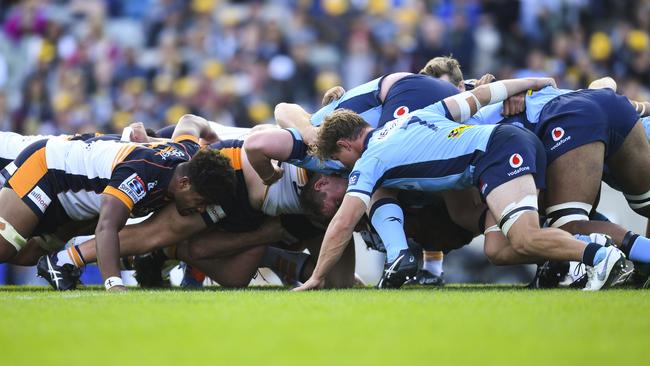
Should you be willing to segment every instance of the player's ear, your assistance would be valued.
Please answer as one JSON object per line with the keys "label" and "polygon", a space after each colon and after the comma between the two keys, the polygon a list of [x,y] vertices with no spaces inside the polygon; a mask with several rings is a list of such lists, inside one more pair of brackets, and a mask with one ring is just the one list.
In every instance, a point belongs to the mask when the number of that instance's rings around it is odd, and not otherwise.
{"label": "player's ear", "polygon": [[345,139],[340,139],[338,140],[337,141],[337,145],[339,148],[340,149],[351,150],[351,144],[349,140]]}
{"label": "player's ear", "polygon": [[184,190],[188,189],[191,187],[191,183],[189,177],[187,176],[180,176],[178,179],[179,187]]}
{"label": "player's ear", "polygon": [[317,191],[319,191],[326,186],[329,182],[326,176],[321,176],[314,184],[314,189]]}

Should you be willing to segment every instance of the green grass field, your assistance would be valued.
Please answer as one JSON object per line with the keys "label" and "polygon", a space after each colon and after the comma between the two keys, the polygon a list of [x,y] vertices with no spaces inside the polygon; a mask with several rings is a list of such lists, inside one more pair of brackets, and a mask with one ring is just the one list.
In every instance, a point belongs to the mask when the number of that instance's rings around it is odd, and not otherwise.
{"label": "green grass field", "polygon": [[592,293],[567,290],[532,291],[508,287],[489,286],[463,287],[449,286],[443,290],[411,289],[388,291],[365,289],[296,293],[275,289],[255,289],[239,291],[132,291],[122,294],[109,294],[97,289],[60,293],[38,288],[0,287],[0,365],[147,365],[177,364],[316,365],[519,365],[646,364],[650,335],[650,291],[614,290]]}

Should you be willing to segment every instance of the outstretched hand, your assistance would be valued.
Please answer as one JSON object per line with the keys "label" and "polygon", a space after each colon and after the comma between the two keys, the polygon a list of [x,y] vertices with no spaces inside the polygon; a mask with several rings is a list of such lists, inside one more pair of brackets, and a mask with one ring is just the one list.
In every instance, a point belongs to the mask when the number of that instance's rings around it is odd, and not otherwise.
{"label": "outstretched hand", "polygon": [[322,289],[324,286],[324,282],[323,280],[315,279],[314,277],[310,277],[309,280],[300,286],[291,290],[297,292],[302,291],[315,290]]}

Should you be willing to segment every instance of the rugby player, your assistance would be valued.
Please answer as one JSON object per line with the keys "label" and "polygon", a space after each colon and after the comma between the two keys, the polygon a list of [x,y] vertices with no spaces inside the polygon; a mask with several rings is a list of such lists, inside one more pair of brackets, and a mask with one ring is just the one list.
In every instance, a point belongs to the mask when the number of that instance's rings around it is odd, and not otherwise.
{"label": "rugby player", "polygon": [[[291,244],[299,240],[307,246],[313,256],[317,253],[324,230],[314,227],[302,218],[297,225],[294,218],[270,219],[264,217],[303,213],[300,201],[301,194],[312,189],[345,191],[347,181],[341,177],[311,174],[304,170],[288,164],[281,164],[285,172],[281,180],[267,187],[257,175],[248,160],[247,154],[243,153],[244,140],[226,140],[210,146],[229,158],[237,179],[237,190],[230,199],[226,199],[217,207],[208,207],[205,213],[183,216],[169,206],[143,222],[125,227],[119,232],[121,256],[141,254],[187,241],[186,245],[180,245],[168,252],[175,253],[170,257],[175,257],[191,264],[222,285],[229,287],[245,287],[266,255],[265,263],[277,261],[278,256],[286,258],[289,254],[272,250],[274,258],[269,258],[269,251],[264,249],[267,245],[289,240]],[[56,270],[61,272],[65,286],[56,287],[56,283],[50,282],[56,289],[67,289],[75,286],[79,276],[77,269],[96,260],[94,239],[43,258],[38,263],[49,261]],[[354,252],[352,247],[341,264],[340,270],[334,271],[330,277],[330,286],[349,287],[354,283]],[[305,261],[303,257],[295,266],[297,272],[302,272]]]}
{"label": "rugby player", "polygon": [[[522,79],[492,83],[458,95],[394,121],[380,129],[373,130],[359,115],[345,110],[335,112],[328,117],[318,133],[317,154],[323,159],[336,159],[354,170],[350,174],[348,191],[337,213],[328,227],[317,266],[311,278],[299,290],[323,287],[323,278],[345,248],[354,227],[371,202],[371,194],[380,186],[411,190],[431,191],[478,186],[488,205],[491,218],[498,217],[497,225],[507,238],[502,255],[516,263],[531,263],[541,258],[583,260],[588,266],[594,266],[588,289],[597,290],[610,284],[618,274],[625,257],[616,247],[606,247],[593,243],[587,245],[564,231],[551,228],[539,229],[536,187],[543,187],[545,158],[541,144],[531,133],[513,126],[475,126],[459,125],[443,116],[451,117],[459,121],[467,119],[484,104],[499,102],[522,91],[555,84],[551,79]],[[399,273],[400,261],[396,261],[390,270]]]}
{"label": "rugby player", "polygon": [[[0,261],[10,260],[26,243],[30,236],[51,232],[59,225],[72,221],[80,221],[99,217],[95,231],[100,268],[107,290],[116,291],[126,290],[119,276],[119,239],[117,234],[130,215],[141,216],[161,207],[173,199],[179,212],[184,215],[203,210],[207,204],[215,203],[234,190],[234,174],[227,159],[216,151],[199,151],[198,137],[208,140],[216,138],[205,119],[191,115],[186,115],[181,118],[172,143],[151,145],[123,144],[110,141],[67,141],[52,139],[37,141],[21,152],[14,162],[1,171],[7,180],[0,194]],[[50,268],[55,279],[57,274]]]}

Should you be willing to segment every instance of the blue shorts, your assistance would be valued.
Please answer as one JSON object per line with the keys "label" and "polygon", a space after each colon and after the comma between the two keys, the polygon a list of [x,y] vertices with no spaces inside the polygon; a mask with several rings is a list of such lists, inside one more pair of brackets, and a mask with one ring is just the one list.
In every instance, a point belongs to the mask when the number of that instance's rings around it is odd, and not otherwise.
{"label": "blue shorts", "polygon": [[404,77],[393,84],[389,90],[383,103],[381,115],[379,119],[377,128],[381,128],[386,122],[393,120],[407,113],[426,107],[450,96],[458,94],[459,90],[450,83],[443,80],[424,75],[416,74]]}
{"label": "blue shorts", "polygon": [[39,221],[36,227],[30,234],[37,235],[55,232],[62,225],[71,221],[57,197],[59,190],[55,174],[47,168],[45,149],[48,139],[43,139],[35,142],[23,149],[14,161],[16,168],[15,172],[10,172],[3,168],[2,175],[7,178],[5,187],[11,188],[32,211],[37,217]]}
{"label": "blue shorts", "polygon": [[597,90],[583,90],[561,95],[551,100],[541,111],[537,134],[545,147],[549,164],[565,153],[580,146],[599,141],[605,143],[605,160],[613,155],[620,147],[626,137],[639,119],[638,115],[626,97],[621,96],[608,89],[599,89]]}
{"label": "blue shorts", "polygon": [[545,186],[546,158],[544,148],[538,138],[531,131],[512,125],[498,125],[491,136],[485,152],[476,160],[474,173],[475,183],[484,198],[495,188],[520,176],[532,174],[537,188],[542,190]]}

